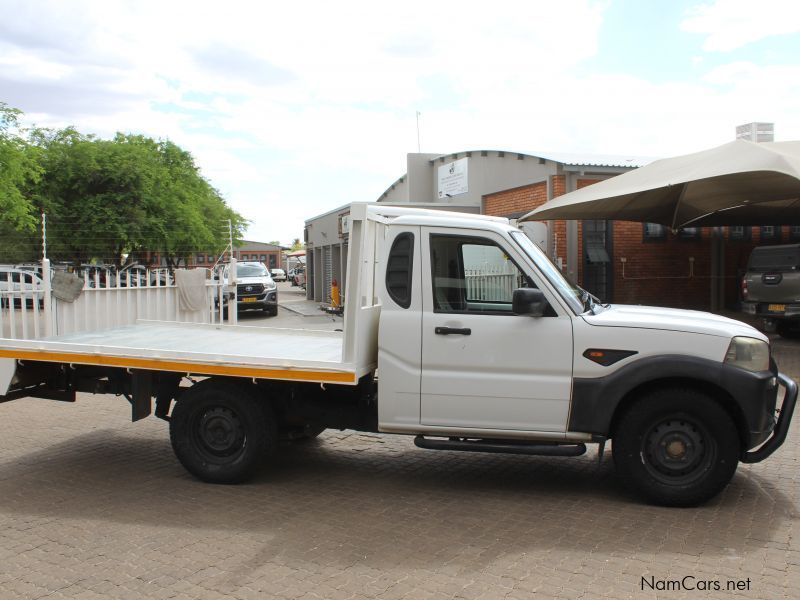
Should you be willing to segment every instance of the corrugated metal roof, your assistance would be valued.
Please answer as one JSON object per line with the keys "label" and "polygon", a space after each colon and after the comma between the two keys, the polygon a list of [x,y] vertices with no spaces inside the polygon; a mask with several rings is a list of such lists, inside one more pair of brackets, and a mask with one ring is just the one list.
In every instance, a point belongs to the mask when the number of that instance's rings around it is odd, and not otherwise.
{"label": "corrugated metal roof", "polygon": [[618,167],[628,167],[632,168],[644,166],[658,158],[630,155],[601,155],[553,152],[523,152],[504,150],[505,151],[483,149],[444,154],[437,156],[431,162],[442,158],[446,159],[464,158],[469,153],[473,157],[480,158],[482,153],[501,153],[510,158],[521,155],[548,160],[571,166]]}
{"label": "corrugated metal roof", "polygon": [[649,157],[630,155],[603,155],[581,154],[550,152],[533,152],[532,155],[557,162],[567,165],[578,166],[619,167],[642,167],[658,159],[653,157]]}

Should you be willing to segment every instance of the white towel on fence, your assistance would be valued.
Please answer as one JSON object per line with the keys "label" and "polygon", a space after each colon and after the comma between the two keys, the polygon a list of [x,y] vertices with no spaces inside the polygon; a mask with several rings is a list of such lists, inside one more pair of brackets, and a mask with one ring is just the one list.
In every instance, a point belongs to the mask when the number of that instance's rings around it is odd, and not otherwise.
{"label": "white towel on fence", "polygon": [[175,271],[175,280],[178,292],[179,302],[179,306],[180,310],[193,311],[207,310],[208,306],[208,297],[206,291],[206,271],[203,269],[180,269]]}

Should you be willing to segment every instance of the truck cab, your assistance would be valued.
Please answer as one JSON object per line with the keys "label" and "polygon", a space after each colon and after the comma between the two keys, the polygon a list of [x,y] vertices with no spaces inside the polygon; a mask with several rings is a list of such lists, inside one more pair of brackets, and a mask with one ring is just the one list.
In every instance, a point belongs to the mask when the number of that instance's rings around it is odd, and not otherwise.
{"label": "truck cab", "polygon": [[[381,308],[378,363],[380,385],[379,430],[416,435],[418,445],[437,449],[502,451],[570,456],[580,453],[584,443],[614,441],[614,457],[620,472],[633,488],[651,500],[677,505],[694,504],[719,492],[734,473],[737,461],[756,462],[776,449],[785,433],[796,393],[794,382],[779,374],[770,357],[768,337],[744,323],[704,312],[648,307],[601,304],[591,294],[569,283],[555,266],[523,232],[502,221],[442,215],[397,216],[387,228],[384,259],[380,261]],[[775,413],[779,384],[789,387],[783,423],[776,429]],[[755,453],[751,451],[775,433],[771,441]]]}

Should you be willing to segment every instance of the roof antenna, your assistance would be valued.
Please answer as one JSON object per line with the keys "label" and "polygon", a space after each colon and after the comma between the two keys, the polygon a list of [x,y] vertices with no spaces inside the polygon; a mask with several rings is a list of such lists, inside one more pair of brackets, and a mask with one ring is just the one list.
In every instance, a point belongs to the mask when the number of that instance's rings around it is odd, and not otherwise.
{"label": "roof antenna", "polygon": [[421,117],[421,112],[417,110],[416,113],[416,121],[417,135],[418,149],[418,153],[421,153],[420,135],[419,120],[420,115]]}

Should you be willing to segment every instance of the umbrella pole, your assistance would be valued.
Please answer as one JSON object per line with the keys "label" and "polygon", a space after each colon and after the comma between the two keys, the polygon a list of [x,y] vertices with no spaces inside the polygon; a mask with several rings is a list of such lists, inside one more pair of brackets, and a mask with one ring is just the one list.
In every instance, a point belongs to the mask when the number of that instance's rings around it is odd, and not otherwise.
{"label": "umbrella pole", "polygon": [[723,277],[725,266],[724,238],[721,227],[712,227],[711,254],[710,303],[710,311],[715,312],[720,311],[724,305],[724,277]]}
{"label": "umbrella pole", "polygon": [[684,197],[688,187],[688,183],[683,183],[676,202],[672,220],[672,224],[671,228],[673,233],[677,233],[677,218],[680,205]]}

